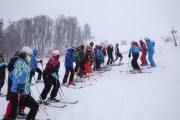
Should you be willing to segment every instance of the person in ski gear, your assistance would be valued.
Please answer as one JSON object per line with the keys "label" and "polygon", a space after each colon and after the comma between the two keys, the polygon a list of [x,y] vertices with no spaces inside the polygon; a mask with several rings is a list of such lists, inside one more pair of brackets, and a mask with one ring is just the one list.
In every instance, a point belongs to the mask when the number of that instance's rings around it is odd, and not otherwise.
{"label": "person in ski gear", "polygon": [[103,46],[102,49],[103,58],[102,61],[103,65],[105,63],[106,51],[106,46]]}
{"label": "person in ski gear", "polygon": [[93,70],[97,70],[99,68],[97,67],[99,63],[98,62],[98,57],[97,50],[99,49],[99,45],[97,44],[96,43],[94,50],[94,57],[95,67],[94,65],[95,69]]}
{"label": "person in ski gear", "polygon": [[102,60],[103,59],[102,46],[99,46],[97,50],[96,49],[97,53],[96,66],[96,70],[100,69],[101,67],[100,68]]}
{"label": "person in ski gear", "polygon": [[80,71],[77,75],[80,77],[84,76],[85,74],[86,76],[85,66],[90,60],[91,62],[92,56],[91,57],[92,49],[88,49],[85,53],[84,57],[80,60]]}
{"label": "person in ski gear", "polygon": [[115,65],[116,59],[117,61],[118,57],[120,57],[118,65],[119,64],[123,64],[121,62],[123,57],[119,50],[119,46],[118,48],[119,44],[117,43],[116,42],[115,53],[116,58],[113,62]]}
{"label": "person in ski gear", "polygon": [[84,54],[84,45],[80,45],[77,49],[75,49],[74,53],[74,57],[76,64],[75,69],[74,67],[74,71],[77,75],[77,73],[79,69],[79,61],[83,58]]}
{"label": "person in ski gear", "polygon": [[142,49],[141,54],[142,52],[140,59],[142,64],[140,65],[143,66],[147,66],[148,64],[146,58],[147,52],[146,45],[141,39],[139,42],[141,46]]}
{"label": "person in ski gear", "polygon": [[[10,60],[8,64],[8,68],[9,74],[14,70],[14,65],[17,59],[18,59],[21,52],[20,51],[16,51],[16,53],[14,55]],[[12,81],[10,77],[8,77],[8,86],[6,100],[9,101],[10,101],[11,88],[12,86]],[[18,115],[18,118],[26,118],[26,113],[24,112],[25,108],[25,106],[22,106],[20,111],[19,109]],[[9,115],[11,110],[11,106],[10,102],[8,102],[6,110],[6,112],[5,116],[8,116]]]}
{"label": "person in ski gear", "polygon": [[68,75],[69,77],[69,71],[71,73],[69,79],[68,85],[75,85],[75,83],[73,81],[74,77],[73,62],[75,62],[73,54],[74,52],[74,48],[71,48],[67,50],[65,60],[64,67],[65,65],[65,74],[63,80],[63,84],[62,82],[63,86],[66,82],[67,84]]}
{"label": "person in ski gear", "polygon": [[131,42],[131,46],[129,50],[129,59],[131,56],[131,52],[133,57],[133,58],[131,62],[131,64],[133,68],[133,70],[141,71],[140,70],[140,68],[137,61],[139,57],[139,53],[142,49],[138,44],[137,42],[133,41]]}
{"label": "person in ski gear", "polygon": [[112,64],[113,60],[113,48],[112,44],[109,44],[107,48],[107,52],[108,58],[107,65]]}
{"label": "person in ski gear", "polygon": [[41,79],[42,73],[43,72],[39,69],[37,64],[40,63],[42,64],[43,61],[41,60],[37,61],[37,55],[38,51],[36,50],[37,49],[33,50],[33,53],[31,57],[31,70],[30,74],[31,72],[30,81],[31,84],[32,78],[35,74],[35,72],[38,72],[38,77],[37,78],[36,83],[43,82]]}
{"label": "person in ski gear", "polygon": [[[52,56],[51,57],[46,65],[45,70],[44,68],[43,72],[44,88],[40,96],[40,103],[45,103],[45,101],[49,92],[51,91],[50,96],[50,100],[53,101],[59,101],[56,98],[58,90],[59,90],[60,85],[58,71],[59,73],[60,63],[59,61],[60,53],[58,50],[56,50],[52,52]],[[53,87],[52,91],[51,88],[53,85]]]}
{"label": "person in ski gear", "polygon": [[38,110],[39,106],[37,102],[31,97],[30,92],[31,92],[29,83],[30,79],[30,66],[29,68],[30,60],[30,55],[32,54],[32,50],[28,47],[23,47],[22,51],[19,56],[19,57],[16,61],[14,65],[14,70],[12,71],[11,72],[9,76],[12,81],[11,93],[10,98],[11,109],[10,114],[3,119],[4,120],[13,120],[17,118],[17,115],[21,107],[22,106],[26,106],[31,109],[27,115],[27,116],[26,120],[34,120]]}
{"label": "person in ski gear", "polygon": [[153,58],[154,52],[154,47],[155,43],[150,40],[149,38],[146,38],[144,39],[146,42],[148,54],[148,59],[150,63],[151,68],[152,67],[156,67],[156,65]]}
{"label": "person in ski gear", "polygon": [[6,69],[8,64],[6,64],[8,63],[4,61],[4,58],[3,53],[0,53],[0,95],[2,95],[1,90],[4,85],[5,81],[5,69]]}

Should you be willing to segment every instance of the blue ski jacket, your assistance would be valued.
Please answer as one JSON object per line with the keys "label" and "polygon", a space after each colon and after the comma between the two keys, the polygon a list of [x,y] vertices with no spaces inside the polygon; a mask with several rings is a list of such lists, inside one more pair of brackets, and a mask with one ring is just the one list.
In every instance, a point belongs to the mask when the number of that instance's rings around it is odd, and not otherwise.
{"label": "blue ski jacket", "polygon": [[31,57],[31,68],[36,69],[34,68],[38,68],[37,63],[39,63],[39,61],[37,61],[37,50],[33,50],[33,53]]}
{"label": "blue ski jacket", "polygon": [[19,92],[18,89],[19,88],[23,89],[24,91],[20,94],[22,94],[26,95],[30,93],[30,87],[29,83],[30,77],[30,68],[25,60],[21,58],[18,58],[15,63],[14,66],[14,70],[10,72],[9,77],[12,81],[12,84],[11,91],[15,93]]}
{"label": "blue ski jacket", "polygon": [[103,59],[103,57],[102,50],[98,49],[97,50],[97,58],[99,59]]}
{"label": "blue ski jacket", "polygon": [[75,60],[74,59],[74,55],[73,54],[74,50],[72,49],[68,49],[66,55],[65,60],[65,64],[64,62],[65,67],[73,67],[73,63]]}
{"label": "blue ski jacket", "polygon": [[129,53],[135,54],[133,53],[138,53],[143,49],[138,45],[131,45],[130,50],[129,48]]}
{"label": "blue ski jacket", "polygon": [[150,41],[149,39],[147,40],[146,41],[147,51],[150,53],[154,53],[154,45],[155,43]]}

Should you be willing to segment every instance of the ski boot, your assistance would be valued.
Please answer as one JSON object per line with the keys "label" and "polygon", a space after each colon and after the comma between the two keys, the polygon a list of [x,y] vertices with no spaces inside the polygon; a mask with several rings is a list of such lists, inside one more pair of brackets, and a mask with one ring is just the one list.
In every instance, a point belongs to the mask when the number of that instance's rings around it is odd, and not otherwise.
{"label": "ski boot", "polygon": [[25,112],[21,110],[20,112],[19,110],[18,117],[20,119],[26,119],[27,116]]}
{"label": "ski boot", "polygon": [[54,97],[50,97],[49,100],[51,102],[59,102],[61,100],[59,100]]}

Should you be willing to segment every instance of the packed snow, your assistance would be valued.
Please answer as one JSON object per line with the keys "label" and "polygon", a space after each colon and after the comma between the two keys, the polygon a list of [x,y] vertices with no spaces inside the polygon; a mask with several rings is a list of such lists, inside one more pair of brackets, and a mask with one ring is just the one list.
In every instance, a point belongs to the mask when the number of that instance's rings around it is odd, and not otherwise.
{"label": "packed snow", "polygon": [[[74,89],[65,87],[61,87],[65,96],[61,95],[64,101],[80,101],[76,104],[67,104],[67,108],[58,108],[44,107],[42,105],[37,114],[36,118],[42,120],[46,119],[47,115],[43,112],[42,107],[47,112],[49,117],[53,120],[180,120],[180,103],[179,105],[180,97],[180,81],[179,76],[180,66],[179,62],[180,58],[180,53],[179,55],[180,48],[179,46],[175,47],[173,43],[157,42],[156,41],[154,59],[158,67],[148,69],[144,69],[144,71],[153,72],[151,73],[127,74],[126,71],[132,69],[132,66],[128,67],[128,60],[129,62],[128,54],[123,54],[123,62],[126,64],[119,66],[112,66],[112,70],[101,74],[104,76],[95,75],[90,77],[90,79],[85,79],[85,83],[77,83],[77,88],[83,86],[83,89]],[[5,113],[7,102],[5,97],[0,97],[0,118],[2,118]],[[65,72],[63,60],[61,58],[61,66],[59,71],[60,79],[61,83]],[[36,85],[31,87],[34,98],[38,101],[39,95],[37,90]],[[121,52],[128,50],[130,46],[129,45],[125,46],[119,46]],[[38,83],[37,86],[40,93],[45,85],[42,83]],[[2,89],[2,93],[6,94],[7,85],[6,82]],[[64,105],[61,103],[55,103],[52,105]],[[29,109],[27,107],[24,112],[28,113]],[[59,93],[56,97],[60,99]],[[120,70],[125,71],[120,73]],[[45,61],[43,68],[46,63]],[[42,68],[41,66],[38,67]],[[140,59],[139,62],[140,65]]]}

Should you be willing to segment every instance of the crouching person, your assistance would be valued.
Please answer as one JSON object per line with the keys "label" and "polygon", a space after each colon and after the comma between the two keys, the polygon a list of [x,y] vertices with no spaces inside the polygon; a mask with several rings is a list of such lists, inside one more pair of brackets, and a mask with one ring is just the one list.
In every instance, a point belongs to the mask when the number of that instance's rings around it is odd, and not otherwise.
{"label": "crouching person", "polygon": [[12,81],[12,85],[11,90],[10,97],[11,111],[9,115],[2,120],[13,120],[17,118],[17,115],[19,111],[22,106],[26,106],[26,107],[30,108],[30,110],[27,116],[26,120],[35,120],[35,117],[37,113],[39,106],[37,102],[30,96],[30,86],[29,82],[30,78],[30,68],[28,65],[30,61],[30,55],[32,52],[32,50],[28,47],[23,47],[22,51],[19,56],[19,57],[16,61],[14,66],[14,70],[10,73],[9,77],[10,77]]}

